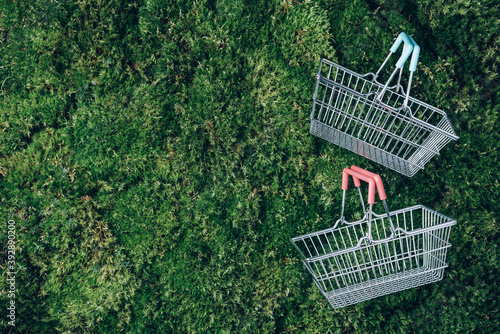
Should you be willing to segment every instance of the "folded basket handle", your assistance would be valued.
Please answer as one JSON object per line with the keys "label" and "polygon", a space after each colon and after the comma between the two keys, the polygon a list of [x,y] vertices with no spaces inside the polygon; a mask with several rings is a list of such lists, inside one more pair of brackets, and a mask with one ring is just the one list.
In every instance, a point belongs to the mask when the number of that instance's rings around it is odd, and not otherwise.
{"label": "folded basket handle", "polygon": [[[359,181],[360,179],[366,182],[368,182],[369,186],[368,191],[368,204],[375,204],[375,188],[377,187],[375,179],[372,177],[359,172],[348,168],[344,168],[342,175],[342,190],[348,190],[348,177],[350,174],[353,178],[356,187],[359,187],[360,183]],[[386,199],[385,192],[382,186],[382,194],[379,189],[379,197],[382,199],[381,193]]]}
{"label": "folded basket handle", "polygon": [[[384,201],[387,198],[384,187],[382,183],[381,177],[379,175],[361,168],[354,165],[352,165],[350,169],[353,171],[360,173],[366,176],[371,178],[375,181],[377,190],[378,191],[380,200]],[[359,187],[360,185],[359,179],[355,176],[353,176],[353,179],[356,187]]]}
{"label": "folded basket handle", "polygon": [[[395,228],[388,208],[385,200],[387,197],[381,179],[379,175],[353,165],[350,169],[344,168],[342,176],[342,183],[343,195],[342,204],[341,219],[336,223],[335,228],[338,222],[343,222],[347,223],[344,218],[345,198],[345,194],[348,187],[348,176],[351,175],[355,185],[358,189],[362,201],[360,189],[360,180],[362,180],[369,183],[368,196],[368,204],[370,204],[369,211],[364,213],[368,215],[368,231],[367,235],[358,240],[358,247],[365,240],[370,244],[384,242],[393,238],[398,231],[408,235],[407,231],[400,227]],[[375,201],[375,188],[377,189],[380,198],[383,203],[390,226],[391,235],[385,239],[375,240],[372,239],[372,229],[371,225],[372,221],[372,206]]]}
{"label": "folded basket handle", "polygon": [[[355,171],[373,179],[375,181],[379,195],[379,196],[383,203],[384,209],[386,212],[387,217],[391,227],[391,231],[395,232],[395,230],[390,214],[389,210],[385,201],[387,197],[385,193],[385,190],[383,186],[381,178],[379,175],[354,165],[352,165],[351,170]],[[354,181],[356,185],[356,180],[354,180]]]}
{"label": "folded basket handle", "polygon": [[420,46],[416,43],[412,37],[403,32],[401,32],[391,48],[391,51],[379,69],[374,76],[374,80],[376,80],[380,72],[387,62],[391,55],[396,52],[398,48],[404,40],[405,46],[404,44],[403,53],[396,65],[396,67],[385,84],[381,92],[377,95],[377,99],[381,101],[389,85],[398,70],[399,72],[399,77],[398,82],[396,86],[400,86],[399,85],[404,64],[408,58],[411,53],[412,57],[409,68],[410,70],[410,75],[407,88],[406,95],[403,105],[406,108],[408,104],[410,88],[413,74],[416,70],[419,55],[420,51]]}
{"label": "folded basket handle", "polygon": [[397,68],[401,68],[404,64],[412,52],[414,47],[414,42],[413,44],[410,38],[405,32],[401,32],[395,41],[390,49],[392,53],[396,53],[397,49],[398,49],[402,42],[404,42],[404,45],[402,54],[398,61],[397,60],[396,66]]}
{"label": "folded basket handle", "polygon": [[411,61],[409,69],[411,72],[415,72],[417,67],[418,60],[420,51],[420,46],[416,43],[412,37],[408,35],[408,37],[410,41],[413,45],[413,48]]}

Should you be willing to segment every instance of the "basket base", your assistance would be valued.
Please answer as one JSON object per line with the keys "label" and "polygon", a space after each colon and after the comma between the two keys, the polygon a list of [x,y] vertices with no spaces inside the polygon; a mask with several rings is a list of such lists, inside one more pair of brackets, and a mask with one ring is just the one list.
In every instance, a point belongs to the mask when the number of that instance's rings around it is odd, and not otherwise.
{"label": "basket base", "polygon": [[353,136],[347,134],[311,118],[310,133],[334,144],[344,148],[396,171],[406,176],[411,177],[418,172],[422,168],[412,164],[405,160],[399,157],[369,144]]}
{"label": "basket base", "polygon": [[336,291],[328,292],[324,294],[331,305],[334,309],[341,308],[368,300],[404,290],[413,288],[431,283],[436,282],[442,279],[444,269],[446,265],[432,270],[422,267],[410,270],[405,272],[392,275],[347,287]]}

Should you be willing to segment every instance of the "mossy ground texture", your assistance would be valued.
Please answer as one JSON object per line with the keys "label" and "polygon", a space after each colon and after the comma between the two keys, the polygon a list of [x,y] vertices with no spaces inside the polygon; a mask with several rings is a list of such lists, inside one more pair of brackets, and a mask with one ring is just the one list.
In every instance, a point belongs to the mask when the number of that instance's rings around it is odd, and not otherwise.
{"label": "mossy ground texture", "polygon": [[[375,0],[269,1],[88,0],[84,1],[0,1],[0,189],[1,245],[7,245],[7,220],[16,221],[16,332],[23,333],[454,333],[499,333],[499,310],[499,162],[499,4],[494,1]],[[447,268],[442,281],[333,311],[308,275],[289,239],[332,226],[341,213],[341,170],[354,164],[380,174],[385,184],[391,210],[422,204],[457,219],[451,234]],[[360,73],[374,72],[385,58],[394,39],[402,30],[412,36],[422,49],[411,95],[446,112],[460,139],[449,144],[411,179],[308,134],[317,65],[322,56]],[[2,272],[0,301],[2,333],[11,330],[5,310],[7,306],[7,246],[1,249]],[[346,212],[354,214],[361,210],[355,197],[348,197]]]}

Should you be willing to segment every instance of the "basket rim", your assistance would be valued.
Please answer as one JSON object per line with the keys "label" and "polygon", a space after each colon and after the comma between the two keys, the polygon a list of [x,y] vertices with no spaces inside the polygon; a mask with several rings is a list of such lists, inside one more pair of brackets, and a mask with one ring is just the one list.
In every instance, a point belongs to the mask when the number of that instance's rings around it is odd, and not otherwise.
{"label": "basket rim", "polygon": [[[302,240],[330,232],[365,223],[367,222],[366,215],[362,219],[340,227],[336,226],[319,231],[314,232],[290,239],[294,246],[299,252],[303,260],[308,263],[316,262],[316,261],[351,252],[357,250],[364,249],[372,246],[365,243],[361,245],[357,245],[316,256],[307,258],[300,250],[295,243],[298,241]],[[455,219],[440,213],[423,205],[416,205],[411,207],[396,210],[389,213],[392,216],[397,214],[420,209],[425,210],[446,220],[445,222],[428,227],[415,229],[406,233],[404,237],[420,234],[438,229],[449,227],[456,225],[457,220]],[[387,216],[385,214],[380,214],[372,213],[374,219],[381,219]],[[402,237],[398,235],[390,240],[395,240]]]}

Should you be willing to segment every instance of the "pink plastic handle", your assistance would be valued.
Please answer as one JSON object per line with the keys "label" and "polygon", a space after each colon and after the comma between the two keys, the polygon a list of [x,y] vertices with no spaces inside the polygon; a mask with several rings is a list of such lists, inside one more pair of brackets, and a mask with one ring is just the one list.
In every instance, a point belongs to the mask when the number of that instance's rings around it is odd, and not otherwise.
{"label": "pink plastic handle", "polygon": [[[380,200],[384,200],[387,198],[384,187],[383,186],[382,181],[379,175],[361,168],[354,165],[352,165],[350,169],[357,172],[367,176],[373,178],[376,184],[376,185]],[[357,182],[355,177],[353,175],[354,182],[357,188],[360,185],[359,180]]]}
{"label": "pink plastic handle", "polygon": [[350,174],[353,178],[355,185],[358,186],[360,185],[359,179],[369,183],[368,194],[368,204],[375,204],[375,190],[376,184],[375,180],[371,177],[348,168],[344,168],[342,175],[342,189],[347,191],[348,187],[348,177]]}

